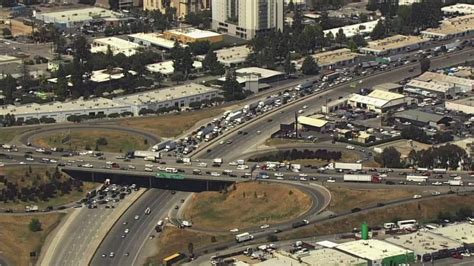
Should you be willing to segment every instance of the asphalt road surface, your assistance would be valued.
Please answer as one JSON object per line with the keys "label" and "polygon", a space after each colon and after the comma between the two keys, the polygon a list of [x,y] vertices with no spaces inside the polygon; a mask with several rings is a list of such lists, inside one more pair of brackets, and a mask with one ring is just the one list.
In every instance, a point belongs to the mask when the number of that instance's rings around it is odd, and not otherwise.
{"label": "asphalt road surface", "polygon": [[[149,240],[150,235],[157,235],[154,229],[157,222],[164,219],[168,212],[181,198],[180,193],[173,194],[169,191],[155,189],[151,189],[144,194],[133,206],[129,208],[123,216],[114,225],[95,253],[90,265],[95,265],[99,266],[108,265],[134,265],[145,242]],[[151,212],[149,215],[145,215],[145,209],[150,206]],[[114,252],[114,256],[110,257],[111,252]],[[124,233],[127,228],[130,233]],[[134,218],[138,215],[138,219]]]}
{"label": "asphalt road surface", "polygon": [[[232,160],[239,159],[240,154],[251,151],[257,151],[257,147],[267,139],[270,135],[278,130],[281,123],[288,123],[294,121],[295,113],[305,105],[309,107],[306,112],[321,110],[321,106],[328,102],[358,91],[359,88],[368,87],[387,82],[396,82],[419,74],[419,67],[413,73],[408,70],[413,67],[412,63],[395,69],[377,74],[373,76],[362,78],[362,83],[358,85],[358,88],[352,88],[349,84],[339,85],[320,93],[315,94],[305,99],[294,104],[288,105],[268,115],[261,116],[261,118],[251,122],[239,129],[248,133],[248,135],[238,135],[235,131],[218,140],[232,140],[232,144],[220,145],[216,141],[211,145],[205,148],[203,152],[197,154],[196,156],[200,158],[224,158],[227,160]],[[431,63],[432,68],[439,68],[454,65],[464,62],[472,52],[472,49],[466,49],[456,54],[449,54],[436,58],[432,58]],[[206,153],[207,148],[212,151]]]}

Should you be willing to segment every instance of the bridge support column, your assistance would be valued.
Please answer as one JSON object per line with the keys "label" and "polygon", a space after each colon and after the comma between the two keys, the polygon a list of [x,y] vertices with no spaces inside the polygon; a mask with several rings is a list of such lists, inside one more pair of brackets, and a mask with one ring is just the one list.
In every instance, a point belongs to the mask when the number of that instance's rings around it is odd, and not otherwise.
{"label": "bridge support column", "polygon": [[93,171],[91,174],[91,178],[92,182],[95,182],[95,174]]}
{"label": "bridge support column", "polygon": [[152,186],[152,180],[150,176],[149,178],[149,188],[153,187]]}
{"label": "bridge support column", "polygon": [[209,191],[209,180],[206,180],[206,191]]}

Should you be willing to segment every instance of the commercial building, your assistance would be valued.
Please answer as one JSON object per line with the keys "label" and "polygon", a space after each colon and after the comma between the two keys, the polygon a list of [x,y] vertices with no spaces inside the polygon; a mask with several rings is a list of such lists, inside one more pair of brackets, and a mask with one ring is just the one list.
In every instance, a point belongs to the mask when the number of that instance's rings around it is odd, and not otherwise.
{"label": "commercial building", "polygon": [[177,41],[183,44],[198,42],[202,42],[207,41],[211,43],[221,42],[223,39],[223,35],[215,32],[203,30],[198,29],[189,27],[190,28],[183,28],[168,30],[163,33],[163,37],[168,40]]}
{"label": "commercial building", "polygon": [[380,90],[373,90],[370,94],[366,96],[357,94],[353,94],[348,100],[348,104],[354,108],[359,108],[379,113],[383,113],[389,110],[398,108],[399,107],[405,105],[407,100],[404,95]]}
{"label": "commercial building", "polygon": [[358,34],[362,35],[366,35],[371,33],[377,24],[379,20],[378,18],[377,20],[361,23],[355,24],[324,30],[323,32],[325,36],[329,33],[331,33],[334,37],[341,30],[343,31],[345,36],[348,38],[350,38]]}
{"label": "commercial building", "polygon": [[143,0],[143,6],[144,10],[159,10],[160,12],[165,13],[166,9],[170,7],[176,9],[176,14],[179,19],[184,19],[189,13],[193,13],[208,9],[210,8],[211,0],[171,0],[167,1],[159,0]]}
{"label": "commercial building", "polygon": [[50,23],[54,24],[57,28],[68,28],[79,27],[86,23],[108,18],[116,18],[120,17],[120,14],[106,9],[95,7],[90,8],[66,10],[62,11],[42,13],[36,12],[35,18],[46,23]]}
{"label": "commercial building", "polygon": [[450,101],[446,101],[445,104],[445,108],[448,110],[453,111],[462,112],[466,114],[473,115],[474,113],[474,95],[470,97],[464,98],[456,100]]}
{"label": "commercial building", "polygon": [[440,128],[442,124],[448,124],[452,119],[452,118],[432,113],[425,112],[413,109],[396,112],[393,116],[394,118],[399,120],[401,123],[408,122],[413,125],[421,127],[426,127],[428,126],[436,128]]}
{"label": "commercial building", "polygon": [[411,51],[419,49],[424,44],[430,40],[415,36],[396,35],[382,39],[368,42],[368,46],[360,48],[360,52],[367,54],[380,55],[384,55],[397,54]]}
{"label": "commercial building", "polygon": [[470,14],[474,14],[474,5],[470,4],[458,3],[458,4],[447,6],[442,7],[441,10],[446,14],[455,14],[453,15],[460,14],[466,15]]}
{"label": "commercial building", "polygon": [[384,83],[373,86],[374,91],[375,90],[379,90],[392,92],[397,93],[402,93],[403,91],[403,85],[401,85],[397,83],[392,83],[388,82],[390,83]]}
{"label": "commercial building", "polygon": [[[153,33],[137,33],[135,34],[128,35],[128,36],[132,41],[140,45],[141,45],[149,47],[153,47],[165,50],[169,50],[173,48],[175,43],[173,40],[169,40],[164,38],[163,34]],[[184,46],[186,45],[182,45],[180,46]]]}
{"label": "commercial building", "polygon": [[405,85],[404,91],[406,92],[423,95],[427,96],[438,97],[442,97],[453,96],[456,92],[453,86],[449,84],[443,83],[432,82],[414,79]]}
{"label": "commercial building", "polygon": [[258,32],[267,32],[273,30],[283,30],[284,16],[283,7],[284,9],[284,0],[242,0],[236,1],[230,0],[226,1],[220,0],[212,0],[212,28],[217,31],[249,40],[253,38]]}
{"label": "commercial building", "polygon": [[74,115],[78,116],[85,115],[97,115],[99,114],[108,115],[112,113],[117,113],[130,112],[131,108],[129,105],[105,98],[96,98],[91,100],[78,100],[66,102],[54,102],[46,104],[30,104],[17,106],[11,105],[0,107],[0,115],[13,114],[16,119],[23,119],[24,121],[35,118],[39,119],[43,117],[55,119],[58,122],[65,122],[69,116]]}
{"label": "commercial building", "polygon": [[218,61],[224,65],[230,67],[234,67],[242,64],[245,63],[248,56],[251,52],[250,48],[245,45],[241,45],[243,46],[238,46],[217,50],[215,51]]}
{"label": "commercial building", "polygon": [[[241,68],[236,70],[237,82],[244,85],[243,89],[255,93],[261,90],[268,88],[269,86],[267,83],[273,82],[284,79],[285,74],[282,72],[267,69],[256,67],[247,67],[245,68]],[[221,83],[225,81],[225,76],[218,79]]]}
{"label": "commercial building", "polygon": [[451,252],[458,250],[463,250],[463,243],[428,231],[420,231],[411,234],[403,235],[398,235],[384,240],[388,242],[414,251],[414,254],[417,261],[422,262],[427,262],[438,259],[446,258],[451,256]]}
{"label": "commercial building", "polygon": [[474,35],[474,14],[467,15],[448,19],[442,21],[440,26],[436,28],[431,28],[421,31],[422,36],[426,38],[439,39],[446,39],[470,36]]}
{"label": "commercial building", "polygon": [[334,124],[327,120],[323,119],[319,117],[297,116],[298,126],[302,128],[304,130],[321,132],[325,132],[334,128]]}
{"label": "commercial building", "polygon": [[398,0],[398,5],[405,5],[410,6],[415,3],[419,3],[422,1],[420,0]]}
{"label": "commercial building", "polygon": [[[361,54],[353,53],[350,49],[344,48],[343,49],[339,49],[331,51],[324,52],[313,54],[312,56],[320,67],[331,69],[336,67],[347,66],[355,64],[357,59]],[[301,63],[302,65],[302,60]]]}
{"label": "commercial building", "polygon": [[464,244],[464,247],[473,250],[474,248],[474,225],[469,223],[461,223],[457,224],[444,227],[440,227],[431,231],[434,233],[444,236],[444,237],[458,241]]}
{"label": "commercial building", "polygon": [[210,100],[217,97],[220,97],[221,90],[204,86],[199,84],[192,83],[175,87],[160,89],[116,98],[115,100],[122,103],[130,106],[132,111],[136,115],[138,115],[141,109],[157,110],[162,108],[173,107],[178,107],[180,108],[189,106],[190,103],[196,102],[200,102],[204,100]]}
{"label": "commercial building", "polygon": [[369,265],[397,265],[406,264],[414,262],[414,254],[412,250],[407,249],[379,240],[371,239],[369,240],[360,240],[343,243],[335,247],[336,249],[357,257],[365,259],[370,261],[372,263]]}
{"label": "commercial building", "polygon": [[307,265],[319,265],[336,266],[343,265],[360,266],[364,266],[369,265],[367,260],[362,259],[342,252],[335,249],[325,248],[310,251],[308,256],[301,257],[301,261]]}
{"label": "commercial building", "polygon": [[138,48],[140,48],[140,45],[120,38],[114,37],[108,37],[102,38],[94,39],[91,45],[91,53],[98,53],[100,52],[106,54],[109,47],[114,55],[121,53],[128,57],[136,53]]}
{"label": "commercial building", "polygon": [[465,93],[474,90],[474,80],[466,78],[462,78],[443,74],[432,72],[426,72],[416,78],[418,80],[428,82],[432,82],[440,84],[447,84],[454,87],[455,92],[460,92]]}
{"label": "commercial building", "polygon": [[[147,65],[146,68],[149,72],[153,72],[154,73],[158,72],[166,76],[171,76],[174,72],[174,68],[173,61],[169,60],[171,61],[166,61]],[[202,62],[198,61],[194,61],[193,66],[193,70],[198,70],[202,69]]]}

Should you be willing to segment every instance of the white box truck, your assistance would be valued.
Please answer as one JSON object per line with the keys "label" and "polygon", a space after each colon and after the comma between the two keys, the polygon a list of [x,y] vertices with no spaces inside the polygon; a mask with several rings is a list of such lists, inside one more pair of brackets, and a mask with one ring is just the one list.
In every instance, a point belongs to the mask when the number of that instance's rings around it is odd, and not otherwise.
{"label": "white box truck", "polygon": [[343,179],[344,182],[366,182],[379,183],[381,182],[381,178],[377,175],[367,175],[349,174],[344,174]]}
{"label": "white box truck", "polygon": [[211,165],[218,167],[220,167],[222,165],[223,161],[223,159],[221,158],[216,158],[213,160],[213,164]]}
{"label": "white box truck", "polygon": [[416,182],[426,182],[428,180],[428,176],[419,176],[411,175],[407,175],[406,179],[407,181]]}
{"label": "white box truck", "polygon": [[446,182],[448,185],[453,186],[463,186],[463,181],[461,180],[450,180]]}
{"label": "white box truck", "polygon": [[243,233],[242,233],[235,236],[236,241],[239,243],[251,240],[255,237],[254,236],[247,232]]}
{"label": "white box truck", "polygon": [[336,169],[347,170],[357,171],[358,170],[362,170],[362,164],[360,163],[344,163],[337,162],[334,164],[334,168]]}

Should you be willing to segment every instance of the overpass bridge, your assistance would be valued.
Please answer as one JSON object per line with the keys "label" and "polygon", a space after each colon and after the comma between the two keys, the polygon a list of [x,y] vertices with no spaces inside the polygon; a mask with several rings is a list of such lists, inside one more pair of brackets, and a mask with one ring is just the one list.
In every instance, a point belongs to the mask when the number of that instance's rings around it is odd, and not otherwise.
{"label": "overpass bridge", "polygon": [[112,183],[123,184],[135,184],[141,187],[193,192],[210,191],[220,191],[235,183],[237,179],[224,176],[212,177],[204,175],[202,176],[195,176],[180,174],[174,174],[154,172],[135,171],[115,169],[101,169],[93,168],[73,167],[67,166],[60,169],[65,173],[76,179],[89,182],[94,182],[103,183],[106,179],[110,179]]}

